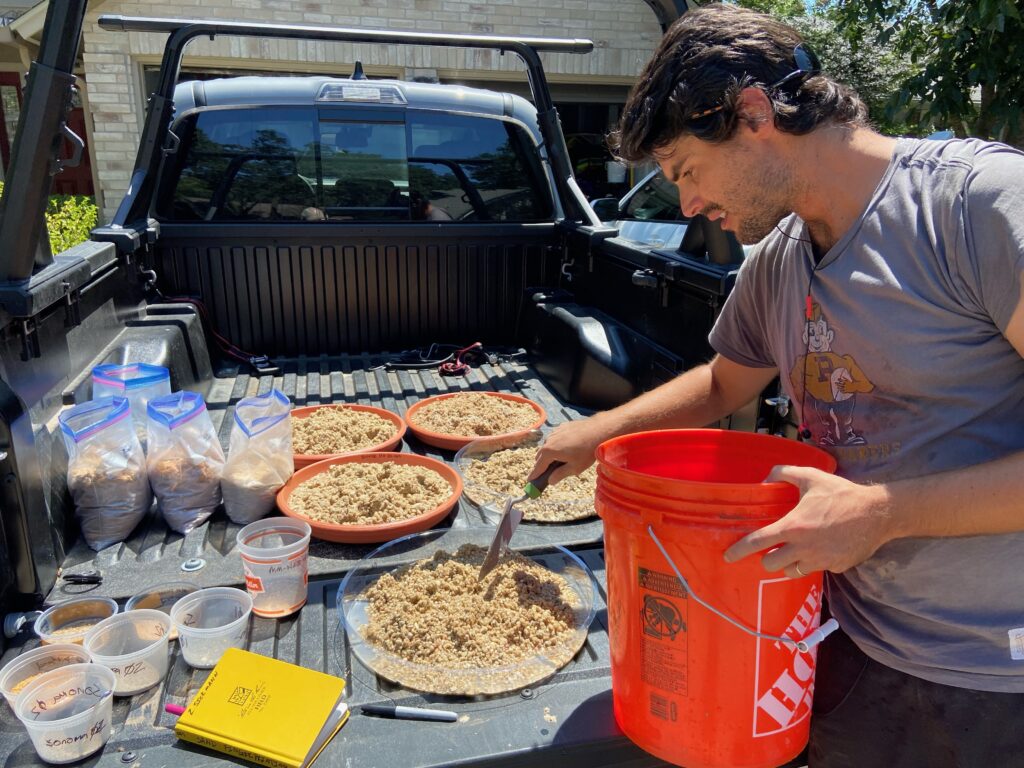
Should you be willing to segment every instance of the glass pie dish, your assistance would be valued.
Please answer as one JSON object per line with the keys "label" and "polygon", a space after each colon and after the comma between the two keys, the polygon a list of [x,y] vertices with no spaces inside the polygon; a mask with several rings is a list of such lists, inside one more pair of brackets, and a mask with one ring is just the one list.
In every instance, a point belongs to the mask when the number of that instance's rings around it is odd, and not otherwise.
{"label": "glass pie dish", "polygon": [[[438,592],[422,602],[440,605],[433,615],[445,615],[434,636],[445,639],[470,633],[472,640],[450,652],[457,655],[462,647],[499,646],[508,657],[491,664],[464,663],[454,659],[435,663],[409,660],[373,641],[371,602],[379,580],[386,576],[401,579],[415,563],[425,567],[420,573],[439,567],[454,556],[471,593],[476,577],[470,569],[479,565],[495,533],[492,527],[478,526],[466,528],[445,528],[412,534],[386,543],[365,556],[345,578],[338,592],[338,613],[352,651],[363,664],[378,675],[410,689],[443,695],[464,696],[496,695],[536,685],[572,660],[584,643],[595,612],[595,582],[592,572],[577,556],[562,547],[548,544],[531,531],[518,530],[497,568],[480,583],[481,600],[499,600],[501,586],[494,582],[507,578],[514,589],[546,594],[564,617],[572,616],[564,630],[547,644],[529,651],[523,646],[517,651],[500,637],[503,625],[477,618],[485,614],[463,600],[453,579],[445,579],[449,598]],[[539,614],[526,607],[526,621],[541,626],[557,612]],[[420,619],[411,612],[400,621],[403,637],[413,633],[413,623]],[[389,603],[402,598],[395,581],[386,580]],[[532,562],[529,570],[521,566],[523,556]],[[532,571],[532,563],[545,570]],[[491,633],[494,637],[481,637],[478,633]]]}
{"label": "glass pie dish", "polygon": [[[509,498],[522,495],[528,473],[533,464],[533,455],[547,437],[547,432],[539,428],[515,434],[475,440],[458,451],[453,462],[463,481],[465,498],[480,510],[488,522],[496,524],[499,520],[504,502]],[[549,486],[539,498],[522,501],[516,506],[523,514],[523,520],[536,523],[559,523],[572,522],[595,517],[596,468],[592,467],[578,477],[570,477],[553,486]]]}

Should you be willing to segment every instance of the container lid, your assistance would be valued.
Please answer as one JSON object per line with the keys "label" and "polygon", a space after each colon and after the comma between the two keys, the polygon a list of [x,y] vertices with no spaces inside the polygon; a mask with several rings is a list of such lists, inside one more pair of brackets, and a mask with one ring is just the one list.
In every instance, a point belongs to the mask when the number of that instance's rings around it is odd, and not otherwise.
{"label": "container lid", "polygon": [[133,389],[147,386],[170,380],[169,370],[162,366],[143,363],[133,363],[129,364],[105,364],[94,367],[92,373],[92,382],[129,389]]}
{"label": "container lid", "polygon": [[77,443],[130,415],[130,402],[124,397],[112,396],[85,402],[70,408],[59,415],[58,420],[62,432]]}
{"label": "container lid", "polygon": [[173,429],[195,417],[206,410],[206,405],[202,396],[194,392],[183,391],[150,399],[147,405],[147,413],[150,418],[164,425],[169,429]]}

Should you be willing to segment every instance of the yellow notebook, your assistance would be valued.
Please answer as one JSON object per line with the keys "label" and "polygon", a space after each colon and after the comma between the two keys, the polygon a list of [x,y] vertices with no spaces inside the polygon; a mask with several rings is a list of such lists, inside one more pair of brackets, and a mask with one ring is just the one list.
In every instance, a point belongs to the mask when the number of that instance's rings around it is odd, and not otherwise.
{"label": "yellow notebook", "polygon": [[236,648],[229,648],[176,722],[175,733],[179,738],[273,768],[305,768],[311,764],[348,718],[348,706],[340,700],[346,683],[343,679]]}

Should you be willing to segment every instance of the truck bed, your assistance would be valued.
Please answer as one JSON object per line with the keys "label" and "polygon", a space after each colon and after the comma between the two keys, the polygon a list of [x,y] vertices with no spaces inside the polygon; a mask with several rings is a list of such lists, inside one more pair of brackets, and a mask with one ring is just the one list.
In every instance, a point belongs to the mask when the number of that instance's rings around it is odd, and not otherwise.
{"label": "truck bed", "polygon": [[[558,764],[644,766],[661,764],[628,742],[615,726],[612,713],[600,522],[596,519],[565,525],[522,524],[551,543],[569,546],[591,567],[600,584],[596,617],[585,646],[571,663],[536,689],[510,695],[477,699],[426,696],[395,686],[377,677],[350,654],[335,606],[341,576],[376,546],[311,542],[309,601],[297,616],[282,621],[252,617],[249,649],[346,678],[350,706],[392,700],[402,704],[441,706],[459,711],[460,722],[449,724],[383,720],[354,715],[318,761],[322,765],[406,766]],[[462,390],[494,390],[521,394],[545,406],[552,426],[581,415],[557,399],[529,364],[507,363],[474,367],[466,377],[445,378],[433,370],[384,371],[385,355],[293,360],[278,376],[227,375],[214,379],[206,402],[226,448],[235,405],[241,398],[280,387],[297,405],[339,402],[374,404],[403,414],[410,404],[430,395]],[[168,530],[157,513],[151,514],[126,542],[95,553],[79,540],[61,569],[64,574],[100,571],[104,581],[96,587],[57,582],[46,603],[60,602],[78,594],[106,595],[122,601],[148,585],[189,579],[202,586],[243,584],[242,567],[234,543],[238,527],[219,511],[209,522],[184,537]],[[115,699],[113,736],[99,757],[98,765],[205,765],[231,761],[176,740],[172,731],[174,717],[164,712],[164,703],[185,703],[204,681],[209,671],[190,669],[172,643],[173,662],[164,684],[140,695]],[[0,755],[7,766],[38,763],[27,734],[6,706],[0,721]],[[463,499],[446,523],[456,528],[480,523],[484,517]],[[453,454],[425,446],[409,434],[402,448],[451,462]],[[2,662],[39,642],[27,627],[14,640]],[[180,570],[183,562],[200,557],[206,565],[190,574]]]}
{"label": "truck bed", "polygon": [[[523,528],[574,551],[592,570],[598,582],[595,617],[585,645],[570,663],[537,687],[506,695],[474,698],[425,695],[395,685],[375,675],[352,654],[335,607],[342,575],[377,545],[350,545],[313,541],[310,548],[308,602],[296,616],[281,620],[252,617],[248,642],[249,650],[343,677],[353,715],[318,760],[318,765],[400,768],[454,766],[610,766],[636,768],[665,765],[628,741],[615,725],[612,704],[601,522],[596,519],[565,525],[523,524]],[[207,404],[226,447],[235,404],[243,397],[280,387],[297,405],[339,402],[374,404],[402,413],[416,400],[436,394],[469,389],[519,393],[545,406],[551,426],[582,415],[558,399],[529,364],[501,363],[473,368],[467,377],[445,378],[431,370],[389,371],[380,368],[387,356],[366,355],[294,360],[278,376],[225,375],[214,379]],[[236,526],[219,511],[209,522],[184,537],[168,530],[157,514],[151,514],[126,542],[96,553],[79,541],[62,566],[64,575],[99,570],[104,578],[99,586],[72,585],[60,579],[46,603],[58,602],[83,593],[115,597],[119,602],[150,585],[187,579],[203,586],[243,584],[241,564],[235,549]],[[136,696],[115,698],[112,739],[91,763],[101,766],[184,767],[241,763],[177,740],[173,733],[174,717],[163,710],[166,703],[185,704],[204,682],[209,671],[189,668],[172,642],[172,663],[163,684]],[[455,724],[368,718],[357,713],[361,703],[392,703],[453,709],[461,716]],[[0,759],[6,766],[35,765],[39,762],[26,733],[7,706],[0,717]],[[481,512],[463,499],[445,524],[460,527],[482,523]],[[2,662],[39,643],[27,627],[13,641]],[[403,449],[451,461],[453,453],[436,451],[407,434]],[[183,561],[201,557],[205,566],[189,574],[181,570]]]}

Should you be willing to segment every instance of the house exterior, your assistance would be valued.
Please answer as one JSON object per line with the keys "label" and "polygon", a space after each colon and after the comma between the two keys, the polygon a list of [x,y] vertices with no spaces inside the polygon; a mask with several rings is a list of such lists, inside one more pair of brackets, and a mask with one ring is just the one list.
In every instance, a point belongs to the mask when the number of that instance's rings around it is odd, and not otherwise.
{"label": "house exterior", "polygon": [[[96,0],[89,5],[80,53],[80,112],[70,121],[85,132],[89,164],[77,170],[75,184],[65,184],[66,191],[96,195],[103,218],[109,219],[127,187],[144,116],[146,98],[154,86],[166,35],[100,30],[96,20],[103,14],[173,18],[202,18],[489,35],[590,38],[596,45],[591,55],[541,54],[581,185],[592,196],[623,193],[630,182],[608,160],[601,138],[617,119],[629,89],[663,33],[654,12],[644,0],[254,0]],[[529,95],[525,72],[518,57],[489,50],[368,45],[226,37],[193,41],[184,60],[182,79],[266,73],[325,74],[350,75],[358,60],[368,77],[455,83]],[[1,151],[12,136],[23,78],[36,51],[46,12],[46,2],[0,3],[0,63]]]}

